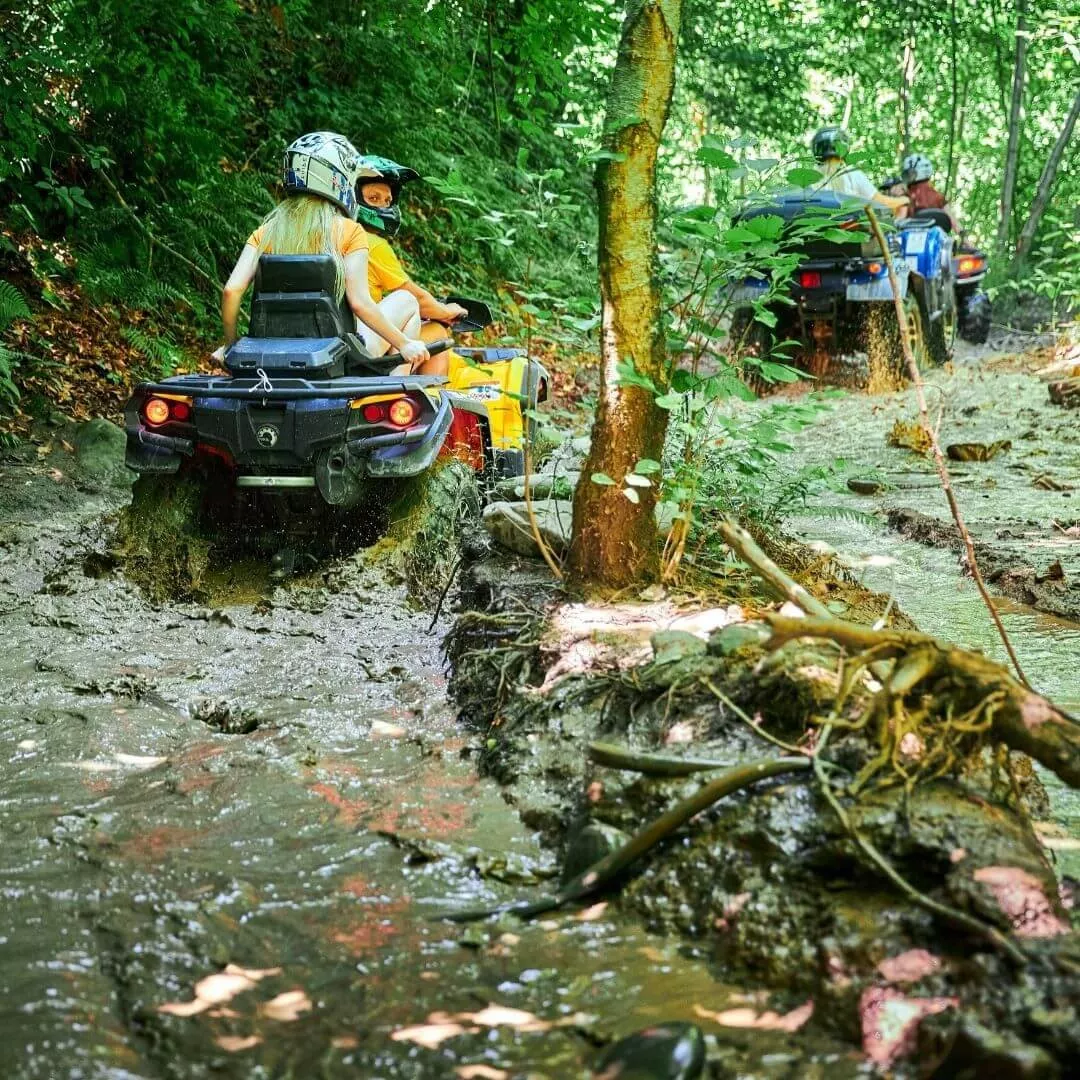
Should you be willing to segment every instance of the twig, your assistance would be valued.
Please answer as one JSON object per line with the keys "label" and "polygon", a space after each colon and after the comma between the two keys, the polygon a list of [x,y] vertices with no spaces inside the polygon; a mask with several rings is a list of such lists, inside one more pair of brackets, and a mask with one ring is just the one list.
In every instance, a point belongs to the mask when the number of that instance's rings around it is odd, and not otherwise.
{"label": "twig", "polygon": [[463,559],[459,556],[451,568],[447,581],[441,593],[437,604],[435,608],[432,620],[428,627],[426,632],[430,634],[434,628],[439,618],[442,608]]}
{"label": "twig", "polygon": [[932,914],[988,940],[1000,949],[1018,966],[1024,966],[1027,962],[1026,954],[1009,937],[996,928],[963,912],[934,900],[911,885],[854,825],[836,797],[828,780],[824,774],[821,754],[828,742],[832,729],[832,723],[825,723],[812,760],[815,777],[825,798],[848,834],[869,861],[879,870],[911,901]]}
{"label": "twig", "polygon": [[929,439],[940,481],[953,517],[963,541],[969,566],[974,580],[1020,681],[1030,690],[1032,688],[1023,671],[1018,658],[980,572],[972,540],[955,497],[945,459],[935,432],[931,426],[924,387],[909,341],[907,319],[900,293],[900,288],[891,254],[875,212],[868,204],[865,210],[872,230],[881,249],[888,272],[899,326],[901,347],[916,394],[920,415],[920,422]]}
{"label": "twig", "polygon": [[760,780],[810,768],[811,760],[805,757],[772,759],[730,769],[708,782],[692,795],[678,803],[636,834],[621,848],[598,861],[563,887],[557,894],[534,901],[516,902],[480,909],[446,913],[438,917],[457,922],[474,921],[498,914],[511,914],[524,918],[552,911],[595,892],[625,870],[636,860],[685,823],[720,799]]}
{"label": "twig", "polygon": [[756,570],[770,588],[781,597],[800,607],[808,614],[827,619],[833,618],[832,613],[803,587],[786,575],[758,546],[749,532],[729,518],[722,518],[718,528],[723,539],[742,560]]}
{"label": "twig", "polygon": [[760,725],[756,724],[752,718],[708,679],[703,679],[704,683],[717,699],[756,734],[788,753],[798,754],[807,752],[799,747],[785,742],[763,729]]}

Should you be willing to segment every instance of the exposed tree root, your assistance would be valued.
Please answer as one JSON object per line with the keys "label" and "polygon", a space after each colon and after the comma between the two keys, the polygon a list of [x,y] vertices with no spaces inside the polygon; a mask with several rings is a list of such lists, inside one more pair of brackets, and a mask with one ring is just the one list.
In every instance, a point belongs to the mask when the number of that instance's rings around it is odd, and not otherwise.
{"label": "exposed tree root", "polygon": [[808,757],[766,760],[733,768],[712,779],[695,793],[677,804],[636,834],[622,847],[599,861],[568,883],[557,894],[534,901],[516,902],[479,909],[447,913],[441,917],[456,922],[476,921],[493,915],[510,914],[525,918],[551,911],[596,892],[619,875],[635,861],[688,821],[720,799],[764,779],[810,768],[812,763]]}

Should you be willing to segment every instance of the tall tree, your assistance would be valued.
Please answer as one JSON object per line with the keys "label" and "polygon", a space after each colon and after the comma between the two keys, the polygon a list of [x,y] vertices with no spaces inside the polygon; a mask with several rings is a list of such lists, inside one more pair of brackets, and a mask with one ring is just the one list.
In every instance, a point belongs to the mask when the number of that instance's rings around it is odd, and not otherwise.
{"label": "tall tree", "polygon": [[1060,134],[1054,145],[1041,173],[1035,196],[1029,211],[1028,217],[1020,233],[1016,254],[1016,263],[1022,263],[1030,252],[1036,231],[1049,200],[1050,196],[1063,154],[1071,138],[1080,113],[1080,91],[1078,91]]}
{"label": "tall tree", "polygon": [[[659,558],[655,514],[656,492],[652,486],[624,486],[640,459],[661,459],[668,414],[656,405],[653,391],[642,384],[619,379],[619,365],[628,364],[659,389],[666,385],[668,374],[657,269],[656,226],[656,164],[658,150],[671,105],[682,10],[682,0],[630,0],[608,97],[605,123],[604,156],[596,169],[599,200],[599,273],[602,308],[600,395],[590,452],[575,498],[573,539],[569,568],[573,580],[620,587],[654,573]],[[608,483],[589,482],[599,473]]]}
{"label": "tall tree", "polygon": [[1004,252],[1009,241],[1018,166],[1023,96],[1024,90],[1026,53],[1028,37],[1026,25],[1027,0],[1017,0],[1016,42],[1012,91],[1008,125],[1008,136],[997,239],[998,252]]}

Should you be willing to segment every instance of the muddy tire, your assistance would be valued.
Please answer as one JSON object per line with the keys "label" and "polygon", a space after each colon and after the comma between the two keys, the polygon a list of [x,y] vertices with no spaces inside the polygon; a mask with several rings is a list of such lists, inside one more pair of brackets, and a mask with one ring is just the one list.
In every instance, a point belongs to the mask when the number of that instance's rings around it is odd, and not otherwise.
{"label": "muddy tire", "polygon": [[172,475],[141,475],[133,486],[131,504],[122,511],[118,519],[114,549],[127,576],[138,583],[155,602],[197,600],[208,566],[212,539],[206,504],[207,480],[198,470],[182,470]]}
{"label": "muddy tire", "polygon": [[729,357],[738,370],[743,383],[759,396],[767,394],[773,385],[763,377],[759,365],[745,362],[747,357],[764,360],[770,356],[774,344],[772,330],[754,318],[754,311],[750,308],[740,308],[733,314],[729,329]]}
{"label": "muddy tire", "polygon": [[964,340],[973,344],[983,344],[988,340],[992,316],[992,308],[990,298],[982,291],[966,292],[958,297],[958,310],[959,334]]}
{"label": "muddy tire", "polygon": [[919,363],[920,370],[932,366],[941,366],[951,361],[956,337],[957,321],[955,308],[944,312],[941,317],[934,321],[930,320],[928,308],[922,290],[916,292],[916,301],[919,311],[925,343],[923,363]]}

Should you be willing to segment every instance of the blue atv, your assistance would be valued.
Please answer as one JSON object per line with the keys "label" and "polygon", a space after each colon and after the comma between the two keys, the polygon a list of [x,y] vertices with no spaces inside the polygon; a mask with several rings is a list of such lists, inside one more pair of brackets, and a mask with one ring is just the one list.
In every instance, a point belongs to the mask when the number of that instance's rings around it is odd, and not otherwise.
{"label": "blue atv", "polygon": [[[747,278],[733,288],[730,338],[753,384],[760,389],[757,357],[764,358],[781,342],[796,343],[792,363],[819,379],[830,377],[838,356],[865,351],[871,373],[880,372],[896,383],[906,378],[892,288],[882,250],[872,238],[865,239],[867,222],[862,205],[828,190],[801,190],[744,210],[735,222],[770,214],[784,220],[781,244],[800,260],[790,278],[778,293],[767,278]],[[880,212],[906,311],[910,343],[919,366],[945,364],[951,357],[957,329],[957,306],[951,230],[947,214],[927,210],[893,225],[890,214]],[[755,317],[763,307],[768,313],[765,323]],[[853,234],[850,242],[840,239],[845,231]]]}

